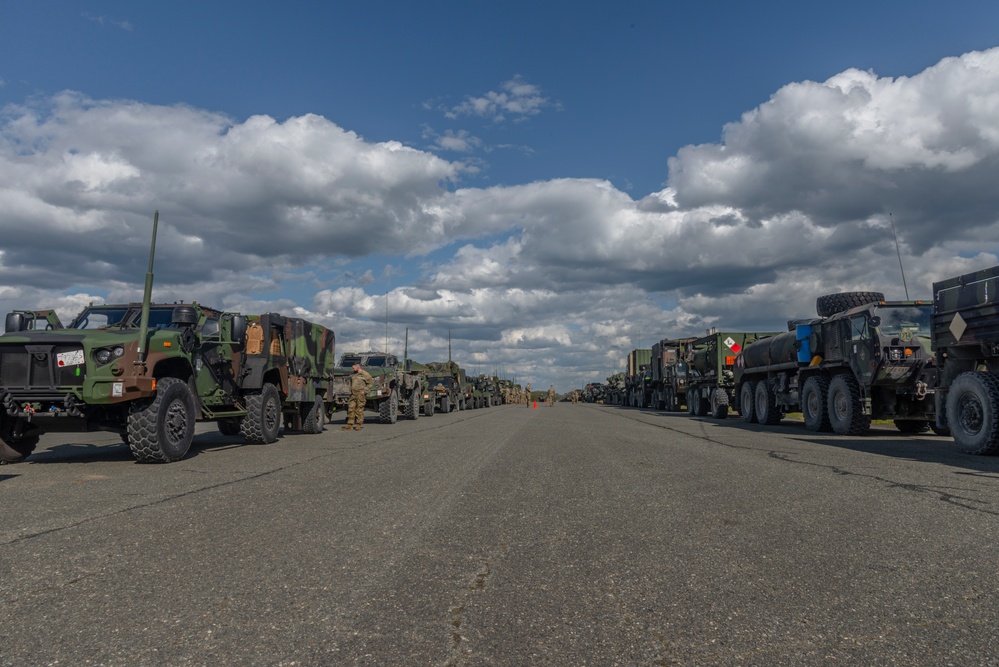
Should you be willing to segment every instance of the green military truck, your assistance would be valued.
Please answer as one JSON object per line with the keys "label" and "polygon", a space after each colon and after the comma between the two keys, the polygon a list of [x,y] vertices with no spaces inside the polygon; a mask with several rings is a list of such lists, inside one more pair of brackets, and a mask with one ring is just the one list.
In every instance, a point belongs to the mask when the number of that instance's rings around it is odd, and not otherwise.
{"label": "green military truck", "polygon": [[721,332],[711,329],[706,336],[691,340],[680,351],[679,362],[685,364],[687,369],[686,398],[688,414],[695,416],[709,416],[719,419],[727,418],[730,407],[738,407],[736,394],[735,367],[736,358],[742,348],[759,339],[775,335],[769,332]]}
{"label": "green military truck", "polygon": [[463,408],[464,398],[464,389],[461,381],[462,375],[457,364],[451,360],[447,362],[432,362],[425,364],[426,370],[424,376],[424,414],[430,416],[436,412],[447,413],[454,409]]}
{"label": "green military truck", "polygon": [[665,338],[652,346],[650,405],[660,410],[677,411],[686,405],[686,393],[687,371],[686,363],[681,360],[681,353],[694,338],[673,339]]}
{"label": "green military truck", "polygon": [[999,266],[933,283],[934,305],[932,320],[932,346],[939,369],[936,397],[936,425],[939,430],[949,430],[957,443],[978,454],[999,454],[999,307],[996,302],[999,291]]}
{"label": "green military truck", "polygon": [[744,420],[751,423],[778,424],[786,412],[801,410],[806,428],[813,431],[831,431],[843,435],[861,435],[868,431],[872,419],[891,419],[899,430],[906,433],[925,432],[935,425],[933,390],[936,384],[936,364],[930,349],[930,319],[933,305],[926,301],[886,301],[880,292],[851,292],[822,296],[817,299],[817,319],[791,320],[787,331],[746,346],[737,359],[736,377],[740,411]]}
{"label": "green military truck", "polygon": [[[195,420],[216,420],[222,433],[241,433],[249,442],[274,442],[284,417],[293,422],[304,421],[304,431],[320,432],[330,383],[334,333],[320,326],[271,314],[257,318],[223,312],[194,303],[160,304],[151,303],[157,212],[143,303],[89,305],[66,328],[48,311],[15,311],[6,315],[4,336],[0,336],[0,460],[12,462],[30,455],[43,432],[110,431],[119,433],[139,462],[172,462],[184,457],[192,444]],[[266,338],[270,345],[256,344]]]}
{"label": "green military truck", "polygon": [[651,356],[653,352],[649,349],[635,349],[630,352],[627,359],[627,371],[625,377],[625,405],[629,407],[645,408],[651,407],[652,393]]}
{"label": "green military truck", "polygon": [[334,370],[333,401],[335,409],[346,409],[350,395],[350,377],[353,365],[358,364],[373,377],[374,383],[368,394],[365,409],[379,413],[379,422],[385,424],[395,424],[401,409],[405,418],[414,420],[418,418],[423,404],[424,384],[423,373],[407,369],[407,364],[403,363],[394,355],[376,351],[366,352],[349,352],[342,355],[338,364]]}

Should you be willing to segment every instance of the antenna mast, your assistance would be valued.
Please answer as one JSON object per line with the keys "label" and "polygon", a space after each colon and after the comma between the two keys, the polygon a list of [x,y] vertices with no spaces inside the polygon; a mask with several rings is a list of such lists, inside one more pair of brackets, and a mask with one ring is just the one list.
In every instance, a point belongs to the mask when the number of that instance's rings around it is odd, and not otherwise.
{"label": "antenna mast", "polygon": [[906,300],[909,300],[909,295],[904,274],[904,269],[901,258],[898,240],[893,221],[892,213],[889,213],[889,217],[897,252],[903,283],[904,291],[905,289]]}

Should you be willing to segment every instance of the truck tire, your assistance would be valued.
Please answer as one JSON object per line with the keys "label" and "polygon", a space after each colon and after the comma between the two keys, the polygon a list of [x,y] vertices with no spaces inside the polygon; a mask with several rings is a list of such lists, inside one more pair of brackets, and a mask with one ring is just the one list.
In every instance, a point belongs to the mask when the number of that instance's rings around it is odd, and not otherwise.
{"label": "truck tire", "polygon": [[692,392],[689,388],[686,393],[687,411],[688,415],[692,416],[696,416],[695,399],[696,392]]}
{"label": "truck tire", "polygon": [[999,454],[999,375],[987,372],[975,371],[962,373],[952,383],[946,399],[947,422],[955,442],[976,454]]}
{"label": "truck tire", "polygon": [[441,412],[446,414],[450,412],[450,400],[448,396],[441,397]]}
{"label": "truck tire", "polygon": [[757,416],[755,408],[755,391],[757,382],[753,381],[746,381],[741,385],[740,392],[740,412],[742,420],[746,423],[757,423]]}
{"label": "truck tire", "polygon": [[829,419],[828,406],[829,378],[824,375],[813,375],[806,380],[801,395],[801,409],[806,429],[815,432],[828,432],[832,430]]}
{"label": "truck tire", "polygon": [[709,401],[709,412],[710,416],[716,419],[727,419],[729,408],[729,399],[725,390],[720,388],[715,388],[712,392]]}
{"label": "truck tire", "polygon": [[265,383],[259,392],[251,394],[246,397],[247,415],[243,417],[240,430],[244,438],[247,442],[258,444],[268,444],[276,441],[282,420],[281,398],[277,388],[271,383]]}
{"label": "truck tire", "polygon": [[415,389],[411,391],[404,410],[405,418],[410,420],[414,420],[418,419],[420,412],[420,401],[421,395],[418,390]]}
{"label": "truck tire", "polygon": [[24,434],[15,437],[13,432],[14,420],[4,416],[0,422],[0,461],[9,463],[21,461],[32,453],[35,449],[39,440],[38,427],[32,424],[25,425],[27,429]]}
{"label": "truck tire", "polygon": [[817,297],[816,310],[819,317],[828,317],[851,308],[885,300],[884,294],[880,292],[844,292]]}
{"label": "truck tire", "polygon": [[303,419],[303,432],[309,434],[319,434],[323,432],[325,420],[325,407],[322,395],[317,395],[314,402]]}
{"label": "truck tire", "polygon": [[775,425],[779,423],[783,417],[782,411],[776,402],[776,397],[774,393],[770,388],[765,380],[756,382],[754,408],[756,414],[758,423],[765,425]]}
{"label": "truck tire", "polygon": [[862,413],[859,385],[853,375],[841,374],[836,376],[830,381],[827,405],[830,424],[833,431],[840,435],[862,435],[868,432],[870,425],[870,417]]}
{"label": "truck tire", "polygon": [[143,463],[164,463],[180,460],[187,454],[193,440],[196,416],[194,396],[188,384],[183,380],[167,377],[158,380],[155,395],[150,399],[134,401],[130,404],[127,422],[127,432],[130,448],[136,461]]}
{"label": "truck tire", "polygon": [[240,424],[239,420],[229,419],[222,419],[217,422],[217,428],[220,434],[227,436],[232,436],[240,434]]}
{"label": "truck tire", "polygon": [[379,405],[379,417],[380,423],[387,424],[393,424],[397,423],[399,398],[398,392],[392,388],[389,398],[383,400]]}
{"label": "truck tire", "polygon": [[432,417],[434,415],[436,399],[432,396],[424,402],[423,406],[424,416],[428,417]]}

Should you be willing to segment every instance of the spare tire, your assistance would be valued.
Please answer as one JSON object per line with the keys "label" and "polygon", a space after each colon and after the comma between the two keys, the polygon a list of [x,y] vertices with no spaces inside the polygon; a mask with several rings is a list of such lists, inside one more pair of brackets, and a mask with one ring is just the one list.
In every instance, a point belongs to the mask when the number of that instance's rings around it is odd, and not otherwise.
{"label": "spare tire", "polygon": [[884,300],[884,294],[879,292],[845,292],[817,297],[816,310],[819,317],[828,317],[852,308]]}

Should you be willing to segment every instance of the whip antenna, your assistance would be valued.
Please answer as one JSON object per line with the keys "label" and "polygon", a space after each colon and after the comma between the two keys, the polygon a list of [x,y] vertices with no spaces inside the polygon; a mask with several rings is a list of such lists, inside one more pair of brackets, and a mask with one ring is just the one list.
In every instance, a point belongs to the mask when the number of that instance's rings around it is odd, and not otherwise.
{"label": "whip antenna", "polygon": [[890,212],[889,217],[897,252],[903,283],[904,291],[905,289],[906,300],[909,300],[909,295],[904,274],[904,269],[901,258],[899,246],[892,215]]}

